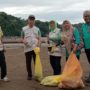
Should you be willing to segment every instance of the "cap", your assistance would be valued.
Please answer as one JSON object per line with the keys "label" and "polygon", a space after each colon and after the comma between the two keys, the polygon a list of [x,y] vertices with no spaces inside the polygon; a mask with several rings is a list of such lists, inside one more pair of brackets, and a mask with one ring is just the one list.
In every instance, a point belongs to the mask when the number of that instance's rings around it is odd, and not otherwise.
{"label": "cap", "polygon": [[35,16],[33,15],[31,15],[27,18],[30,20],[35,20]]}

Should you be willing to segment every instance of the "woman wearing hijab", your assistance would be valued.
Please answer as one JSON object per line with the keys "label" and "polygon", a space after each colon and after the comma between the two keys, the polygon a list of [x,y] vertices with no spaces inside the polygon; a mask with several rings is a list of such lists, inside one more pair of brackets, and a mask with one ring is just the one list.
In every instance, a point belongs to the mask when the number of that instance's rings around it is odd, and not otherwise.
{"label": "woman wearing hijab", "polygon": [[66,60],[67,60],[71,51],[74,51],[72,52],[76,53],[77,58],[80,59],[80,56],[81,50],[80,50],[82,46],[80,43],[81,42],[79,33],[77,28],[73,27],[68,20],[65,20],[62,25],[62,31],[63,29],[62,34],[62,41],[64,42],[66,49]]}
{"label": "woman wearing hijab", "polygon": [[60,40],[61,42],[60,35],[60,30],[61,29],[57,28],[57,23],[55,21],[51,20],[49,26],[49,30],[48,41],[49,47],[48,48],[50,59],[50,63],[52,67],[53,71],[54,76],[55,75],[59,75],[61,72],[61,53]]}
{"label": "woman wearing hijab", "polygon": [[[83,14],[83,18],[85,22],[85,23],[82,24],[82,32],[83,36],[82,34],[83,38],[85,51],[89,64],[90,64],[90,10],[86,10]],[[87,85],[90,85],[90,73],[89,76],[87,80],[86,81]]]}

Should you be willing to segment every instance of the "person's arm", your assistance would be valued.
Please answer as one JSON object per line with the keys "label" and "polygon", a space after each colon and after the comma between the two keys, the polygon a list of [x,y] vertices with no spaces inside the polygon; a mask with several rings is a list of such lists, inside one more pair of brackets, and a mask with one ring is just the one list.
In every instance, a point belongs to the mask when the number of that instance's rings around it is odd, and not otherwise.
{"label": "person's arm", "polygon": [[74,32],[75,44],[74,43],[73,51],[76,52],[77,50],[77,48],[80,43],[80,36],[79,32],[77,28],[76,29],[75,27]]}
{"label": "person's arm", "polygon": [[6,52],[5,47],[3,42],[3,38],[4,36],[1,37],[1,42],[3,46],[3,51]]}
{"label": "person's arm", "polygon": [[27,44],[25,37],[23,29],[21,32],[21,42],[25,44],[26,46]]}
{"label": "person's arm", "polygon": [[47,44],[50,44],[49,39],[49,33],[46,35],[47,39]]}
{"label": "person's arm", "polygon": [[37,40],[38,38],[38,42],[37,46],[40,47],[41,47],[41,33],[39,29],[38,31],[38,35]]}
{"label": "person's arm", "polygon": [[57,40],[55,40],[57,44],[56,45],[56,46],[60,46],[64,44],[62,40],[61,39],[61,32],[60,29],[57,35]]}
{"label": "person's arm", "polygon": [[3,51],[6,51],[4,46],[3,39],[4,35],[0,26],[0,35],[1,43],[3,46]]}

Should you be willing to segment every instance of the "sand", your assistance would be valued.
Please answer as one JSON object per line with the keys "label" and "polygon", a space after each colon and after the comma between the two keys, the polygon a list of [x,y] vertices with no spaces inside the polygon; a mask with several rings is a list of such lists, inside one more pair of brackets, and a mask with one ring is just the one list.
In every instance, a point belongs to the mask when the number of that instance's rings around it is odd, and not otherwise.
{"label": "sand", "polygon": [[[23,52],[23,48],[14,48],[16,49],[10,48],[12,49],[7,49],[5,54],[7,63],[8,71],[8,76],[10,80],[10,82],[6,82],[0,81],[0,90],[58,90],[58,88],[56,87],[47,87],[40,85],[37,81],[33,80],[29,81],[27,79],[27,75],[26,68],[25,57]],[[41,50],[41,60],[43,65],[44,75],[45,76],[52,75],[52,69],[49,62],[49,58],[48,56],[47,49],[44,45]],[[84,70],[84,77],[88,75],[89,67],[89,63],[88,65],[87,59],[84,52],[83,54],[82,52],[80,63],[81,61],[81,64]],[[65,62],[65,54],[63,53],[62,63],[62,67],[64,66]],[[90,87],[88,86],[87,85],[85,89],[82,90],[90,90]],[[32,62],[33,71],[34,73],[34,67]]]}

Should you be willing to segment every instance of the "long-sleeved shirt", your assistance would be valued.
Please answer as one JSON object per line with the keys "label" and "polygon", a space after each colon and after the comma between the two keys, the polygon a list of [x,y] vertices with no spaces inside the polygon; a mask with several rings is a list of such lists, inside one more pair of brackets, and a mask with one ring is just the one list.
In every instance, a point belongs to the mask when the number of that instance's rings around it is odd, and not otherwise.
{"label": "long-sleeved shirt", "polygon": [[50,55],[55,56],[61,56],[61,50],[60,43],[61,39],[60,34],[60,29],[56,28],[55,29],[50,31],[49,36],[49,43],[51,46],[55,46],[53,54],[52,52],[49,52]]}
{"label": "long-sleeved shirt", "polygon": [[84,44],[85,49],[90,49],[90,24],[86,24],[86,23],[82,25],[83,38]]}

